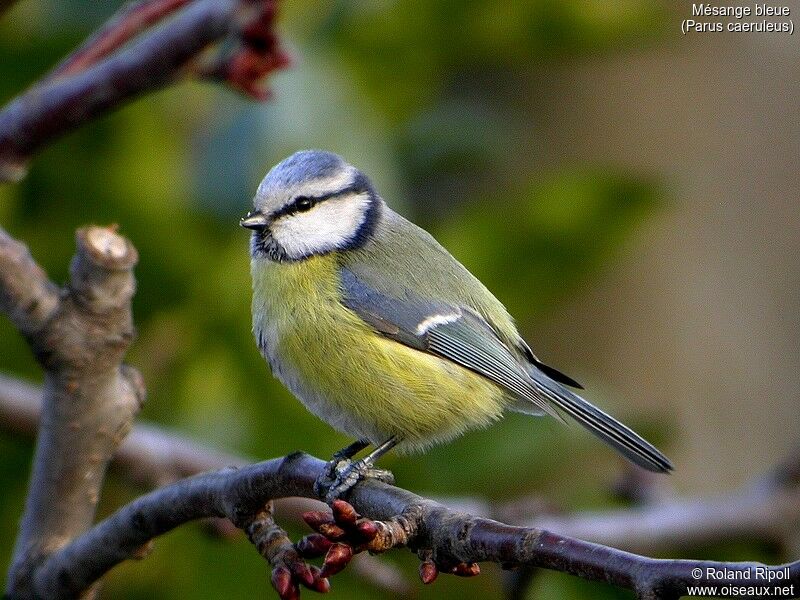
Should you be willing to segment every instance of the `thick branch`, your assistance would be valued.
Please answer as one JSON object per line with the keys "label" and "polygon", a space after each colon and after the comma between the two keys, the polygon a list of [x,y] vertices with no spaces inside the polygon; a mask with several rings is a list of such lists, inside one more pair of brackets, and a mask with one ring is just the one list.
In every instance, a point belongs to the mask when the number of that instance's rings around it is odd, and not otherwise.
{"label": "thick branch", "polygon": [[[798,460],[792,460],[769,476],[759,480],[739,492],[707,499],[669,500],[650,506],[625,510],[565,516],[542,516],[530,522],[530,529],[555,531],[562,535],[640,552],[661,552],[717,540],[751,537],[780,541],[800,519],[800,494],[796,486]],[[154,427],[140,424],[135,426],[118,451],[114,461],[130,478],[148,485],[230,465],[245,465],[246,459],[225,454]],[[0,424],[13,432],[33,433],[36,427],[41,395],[41,389],[13,379],[0,377]],[[319,510],[320,505],[314,500],[293,498],[280,501],[281,513],[295,517],[304,510]],[[489,513],[490,508],[472,500],[469,505],[471,512]],[[369,571],[375,567],[374,560],[365,568]],[[447,502],[448,505],[466,505],[462,502]]]}
{"label": "thick branch", "polygon": [[71,598],[78,594],[119,562],[131,557],[134,552],[153,538],[189,521],[209,517],[225,517],[237,524],[247,523],[254,518],[268,499],[288,495],[311,496],[313,479],[296,479],[286,470],[299,461],[317,468],[323,463],[304,455],[295,455],[291,461],[274,460],[238,469],[233,468],[194,477],[159,489],[137,499],[52,556],[39,570],[36,580],[36,592],[47,598]]}
{"label": "thick branch", "polygon": [[[692,569],[753,569],[764,566],[754,563],[722,563],[703,561],[654,559],[538,529],[510,526],[491,520],[452,511],[442,505],[398,488],[370,480],[353,490],[351,502],[362,513],[372,518],[387,520],[401,513],[407,523],[409,546],[416,550],[429,549],[436,561],[497,562],[507,568],[525,565],[552,569],[633,590],[643,599],[672,599],[686,593],[686,585],[703,585],[708,579],[693,577]],[[157,490],[134,501],[49,558],[36,575],[36,590],[47,597],[59,598],[74,596],[150,540],[188,521],[205,517],[226,517],[239,524],[250,522],[268,499],[295,495],[313,497],[312,484],[324,467],[323,462],[302,453],[237,469],[231,469],[197,476]],[[768,568],[776,574],[787,568],[790,578],[785,585],[800,585],[800,563]],[[741,585],[741,580],[712,580],[715,585]]]}
{"label": "thick branch", "polygon": [[[135,425],[127,437],[123,441],[113,458],[112,465],[130,481],[148,487],[160,486],[202,472],[222,469],[229,466],[242,466],[253,463],[253,459],[226,453],[153,425],[139,423]],[[42,389],[20,380],[0,375],[0,429],[16,435],[21,434],[31,437],[36,436],[41,410]],[[358,576],[379,588],[401,595],[409,592],[409,584],[396,567],[371,555],[357,555],[351,566]],[[275,504],[279,517],[292,519],[298,523],[302,522],[301,515],[306,511],[326,509],[324,503],[310,498],[293,497],[278,500]]]}
{"label": "thick branch", "polygon": [[[132,271],[139,255],[129,242],[110,229],[93,227],[77,231],[77,251],[71,266],[70,283],[60,293],[30,257],[22,245],[0,232],[0,295],[2,307],[25,334],[34,353],[45,371],[42,414],[29,490],[7,584],[9,595],[22,597],[28,594],[34,568],[48,554],[67,543],[91,526],[107,465],[128,430],[144,398],[144,388],[137,372],[120,364],[134,334],[130,303],[135,287]],[[18,284],[27,280],[34,282],[30,289]]]}
{"label": "thick branch", "polygon": [[45,273],[34,261],[25,245],[17,241],[0,228],[0,311],[4,312],[23,335],[30,336],[41,330],[58,308],[59,300],[59,290],[47,277]]}

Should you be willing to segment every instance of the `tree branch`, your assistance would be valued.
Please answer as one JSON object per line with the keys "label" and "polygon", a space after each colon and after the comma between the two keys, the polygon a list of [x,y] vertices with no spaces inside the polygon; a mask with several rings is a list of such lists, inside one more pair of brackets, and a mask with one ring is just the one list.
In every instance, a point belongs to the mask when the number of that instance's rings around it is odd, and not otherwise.
{"label": "tree branch", "polygon": [[[408,545],[412,550],[428,550],[436,562],[498,562],[505,568],[532,566],[557,570],[591,580],[602,581],[635,591],[641,599],[674,599],[685,593],[688,585],[741,585],[742,581],[729,578],[709,580],[705,575],[708,569],[752,569],[765,566],[755,563],[723,563],[708,561],[653,559],[540,529],[510,526],[491,520],[452,511],[442,505],[404,490],[370,480],[358,486],[350,498],[354,507],[371,518],[386,520],[401,514],[405,520]],[[188,521],[206,517],[226,517],[240,525],[250,522],[268,499],[290,496],[313,497],[313,482],[325,466],[325,462],[298,452],[282,459],[276,459],[237,469],[233,468],[189,478],[142,496],[51,556],[37,572],[36,591],[46,597],[64,598],[76,595],[117,564],[133,556],[137,549],[152,539]],[[778,577],[788,571],[789,578],[780,583],[800,585],[800,562],[767,568]],[[696,579],[691,572],[700,568],[704,576]]]}
{"label": "tree branch", "polygon": [[[641,553],[687,552],[693,548],[714,543],[744,540],[760,540],[788,547],[800,520],[800,488],[798,484],[800,469],[800,454],[796,453],[770,472],[757,478],[750,484],[737,491],[708,498],[680,499],[659,494],[658,499],[630,508],[611,511],[578,513],[569,515],[543,514],[531,519],[529,511],[523,515],[525,502],[515,502],[497,511],[515,523],[552,531],[605,545]],[[538,569],[528,567],[517,571],[506,578],[509,599],[523,597]],[[740,580],[739,585],[748,583]]]}
{"label": "tree branch", "polygon": [[800,489],[754,485],[734,493],[703,499],[672,499],[658,504],[621,510],[561,516],[548,516],[527,520],[527,524],[604,544],[639,552],[660,552],[729,540],[754,538],[761,540],[782,542],[800,520]]}
{"label": "tree branch", "polygon": [[18,330],[25,336],[30,336],[41,330],[57,310],[60,302],[58,289],[47,277],[45,273],[34,261],[25,245],[17,241],[0,228],[0,309],[7,315]]}
{"label": "tree branch", "polygon": [[228,81],[240,90],[256,86],[253,81],[288,63],[271,30],[275,8],[271,0],[195,0],[182,9],[168,22],[114,53],[107,55],[151,23],[179,7],[177,0],[150,0],[135,4],[121,12],[57,69],[55,73],[16,98],[0,112],[0,181],[17,181],[25,175],[27,162],[40,148],[62,135],[147,92],[159,89],[192,72],[188,67],[209,45],[227,36],[242,40],[235,44],[237,50],[217,63],[214,78]]}
{"label": "tree branch", "polygon": [[[220,469],[230,466],[241,466],[254,462],[254,460],[221,452],[158,427],[140,423],[136,425],[122,442],[113,458],[114,465],[125,473],[126,477],[136,483],[148,486],[162,485],[201,472]],[[5,429],[10,433],[34,436],[38,428],[42,404],[42,388],[16,379],[0,375],[0,429]]]}
{"label": "tree branch", "polygon": [[[218,470],[230,466],[241,466],[254,463],[254,459],[225,453],[156,426],[137,423],[123,441],[113,458],[112,464],[126,479],[146,487],[153,487],[172,483],[179,479],[207,471]],[[42,388],[17,379],[0,375],[0,429],[14,435],[35,436],[40,418],[42,399]],[[365,553],[356,557],[351,567],[364,579],[376,587],[401,595],[409,593],[409,585],[402,573],[394,566]],[[281,499],[275,502],[276,512],[279,518],[302,522],[301,516],[305,511],[324,510],[327,506],[319,500],[293,497]]]}
{"label": "tree branch", "polygon": [[[49,281],[22,244],[15,241],[0,229],[0,306],[24,334],[45,372],[42,415],[28,495],[7,583],[9,594],[25,594],[31,584],[30,575],[44,557],[86,530],[92,523],[106,468],[117,447],[130,428],[144,398],[144,388],[138,372],[120,363],[133,337],[133,326],[130,303],[135,287],[132,270],[139,257],[132,245],[112,229],[92,227],[77,232],[77,252],[72,262],[69,285],[61,291]],[[24,281],[33,283],[27,289]]]}
{"label": "tree branch", "polygon": [[[639,552],[662,552],[712,542],[746,537],[780,541],[793,530],[791,524],[800,521],[800,491],[797,487],[800,459],[794,457],[739,492],[711,498],[686,500],[666,499],[652,505],[623,510],[562,516],[544,515],[528,521],[528,530],[557,532],[565,538],[584,538],[593,542]],[[230,465],[244,466],[248,460],[222,453],[152,426],[137,424],[120,447],[113,462],[134,480],[150,486],[163,481],[162,473],[169,473],[168,481],[207,470],[217,470]],[[12,432],[31,434],[36,430],[41,389],[10,378],[0,377],[0,425]],[[325,506],[310,497],[304,500],[292,498],[278,500],[280,514],[294,518],[305,510],[319,510]],[[444,501],[445,506],[463,506],[473,512],[490,513],[492,507],[473,500],[466,502]],[[366,565],[354,564],[362,575],[374,569],[375,559]],[[502,507],[496,512],[518,520]],[[395,582],[397,574],[391,573],[389,579]],[[219,515],[201,514],[195,518]],[[375,584],[386,585],[382,578]],[[390,514],[385,510],[378,515]]]}
{"label": "tree branch", "polygon": [[190,0],[136,0],[125,5],[91,36],[54,69],[49,78],[61,77],[79,72],[98,62],[102,58],[108,55],[146,29],[187,4]]}

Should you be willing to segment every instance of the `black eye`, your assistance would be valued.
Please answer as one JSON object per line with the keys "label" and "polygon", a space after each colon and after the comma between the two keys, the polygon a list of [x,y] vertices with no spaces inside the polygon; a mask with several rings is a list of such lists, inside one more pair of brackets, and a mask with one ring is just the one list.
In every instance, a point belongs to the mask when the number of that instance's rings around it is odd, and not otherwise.
{"label": "black eye", "polygon": [[312,198],[304,197],[298,197],[294,203],[294,207],[296,211],[300,212],[304,212],[310,210],[314,205],[314,201]]}

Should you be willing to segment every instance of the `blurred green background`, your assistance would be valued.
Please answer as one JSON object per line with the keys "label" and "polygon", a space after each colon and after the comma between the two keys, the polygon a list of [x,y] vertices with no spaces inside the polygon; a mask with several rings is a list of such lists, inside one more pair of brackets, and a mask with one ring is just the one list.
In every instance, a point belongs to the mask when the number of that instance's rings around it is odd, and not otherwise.
{"label": "blurred green background", "polygon": [[[748,385],[764,390],[757,379],[716,392],[710,389],[737,368],[740,346],[754,343],[752,370],[789,372],[787,386],[797,390],[797,354],[780,349],[795,338],[797,266],[782,268],[786,253],[798,248],[797,235],[786,234],[771,246],[762,232],[785,231],[762,220],[797,223],[794,205],[781,204],[798,183],[787,162],[771,173],[757,132],[779,128],[776,153],[796,149],[797,135],[771,101],[777,92],[753,76],[741,91],[741,69],[793,60],[795,49],[748,37],[767,54],[752,58],[729,40],[680,38],[677,24],[686,5],[644,0],[409,1],[299,0],[283,3],[279,26],[295,64],[272,79],[273,100],[261,106],[215,86],[189,82],[141,100],[63,139],[36,157],[29,175],[20,185],[0,187],[0,224],[26,243],[55,281],[65,281],[75,228],[87,223],[118,223],[141,253],[134,310],[139,335],[128,358],[145,376],[150,398],[141,416],[225,450],[265,458],[301,449],[325,458],[348,441],[306,412],[270,375],[251,338],[247,233],[236,226],[266,170],[288,154],[308,146],[335,150],[368,173],[391,206],[431,231],[505,302],[539,356],[587,384],[589,398],[618,415],[678,460],[674,485],[687,492],[708,492],[733,486],[769,464],[797,439],[797,429],[776,432],[791,401],[754,411]],[[488,431],[476,432],[424,456],[384,458],[402,486],[430,496],[475,496],[499,504],[531,493],[570,510],[618,505],[609,485],[625,469],[622,461],[579,430],[514,414]],[[245,540],[218,541],[200,526],[187,526],[161,539],[147,562],[123,564],[106,579],[107,598],[214,598],[271,597],[266,566]],[[0,96],[8,100],[52,65],[117,8],[117,1],[23,0],[0,22]],[[0,563],[5,571],[22,507],[32,441],[2,434],[0,440]],[[380,559],[401,565],[419,598],[501,597],[501,571],[490,566],[474,581],[442,576],[430,589],[415,583],[416,560],[407,553],[395,552]],[[545,574],[530,589],[528,598],[627,598],[631,595],[557,574]],[[0,371],[38,382],[41,375],[23,339],[0,318]],[[765,409],[772,417],[745,457],[727,441],[741,435],[731,415],[752,413],[755,426]],[[773,549],[746,542],[692,552],[717,558],[779,560]],[[332,598],[391,598],[347,571],[334,579]],[[100,509],[105,514],[142,491],[112,476]],[[770,104],[773,112],[734,115],[747,102]],[[734,157],[760,156],[752,171],[742,171]],[[770,325],[743,315],[772,315]],[[758,191],[760,200],[764,211],[747,200]]]}

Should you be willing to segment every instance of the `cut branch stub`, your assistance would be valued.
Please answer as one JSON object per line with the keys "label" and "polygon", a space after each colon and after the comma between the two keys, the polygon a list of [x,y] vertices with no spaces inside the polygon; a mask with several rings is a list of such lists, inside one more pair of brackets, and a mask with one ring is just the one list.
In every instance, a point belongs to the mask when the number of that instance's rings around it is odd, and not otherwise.
{"label": "cut branch stub", "polygon": [[[50,554],[88,529],[92,523],[107,466],[128,431],[144,400],[144,385],[138,372],[122,363],[123,356],[135,335],[130,303],[135,291],[133,269],[139,257],[133,245],[112,227],[87,227],[76,232],[77,250],[71,264],[69,284],[59,294],[30,256],[8,243],[3,248],[24,258],[16,262],[19,278],[31,277],[47,301],[58,298],[44,320],[36,311],[22,310],[31,297],[14,286],[15,278],[1,277],[3,308],[27,323],[26,337],[45,372],[42,417],[34,458],[29,491],[6,590],[14,599],[32,596],[32,578],[36,566]],[[7,255],[0,253],[0,260],[6,265]]]}

